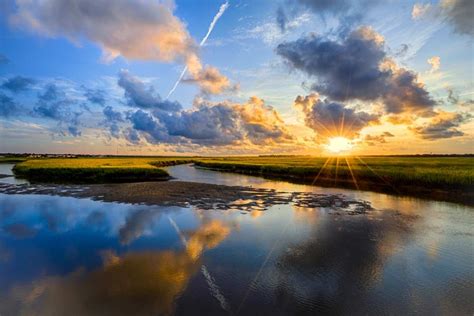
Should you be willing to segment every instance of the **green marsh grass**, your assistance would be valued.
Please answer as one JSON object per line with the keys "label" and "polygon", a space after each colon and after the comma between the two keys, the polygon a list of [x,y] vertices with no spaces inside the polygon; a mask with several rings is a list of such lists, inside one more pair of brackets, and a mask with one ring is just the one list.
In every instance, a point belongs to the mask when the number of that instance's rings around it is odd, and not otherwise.
{"label": "green marsh grass", "polygon": [[16,176],[37,182],[88,183],[129,182],[151,181],[164,180],[169,179],[169,175],[165,170],[158,168],[189,162],[189,159],[179,158],[169,158],[121,157],[117,158],[58,158],[32,159],[16,164],[13,170]]}

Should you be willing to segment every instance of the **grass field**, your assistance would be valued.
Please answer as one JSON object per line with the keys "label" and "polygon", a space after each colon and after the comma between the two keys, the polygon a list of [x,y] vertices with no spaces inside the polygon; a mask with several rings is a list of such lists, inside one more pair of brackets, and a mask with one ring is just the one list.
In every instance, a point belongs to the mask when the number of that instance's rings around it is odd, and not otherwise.
{"label": "grass field", "polygon": [[27,160],[26,158],[18,157],[0,157],[0,163],[16,163],[21,162]]}
{"label": "grass field", "polygon": [[[474,189],[474,158],[470,157],[343,157],[321,158],[306,156],[269,156],[267,157],[233,157],[207,159],[195,162],[198,166],[224,171],[278,178],[304,183],[312,183],[316,185],[343,187],[401,194],[434,196],[440,194],[442,199],[457,200],[472,200]],[[459,196],[445,197],[455,193]]]}
{"label": "grass field", "polygon": [[33,159],[24,161],[16,164],[13,170],[16,176],[25,178],[31,181],[42,182],[100,183],[111,182],[127,182],[148,181],[165,180],[169,178],[168,172],[158,167],[174,165],[189,162],[189,159],[168,157],[164,158],[150,157],[120,157],[116,158],[63,158]]}
{"label": "grass field", "polygon": [[160,167],[192,162],[199,166],[229,172],[240,173],[324,186],[340,187],[425,197],[474,204],[474,157],[339,157],[327,158],[304,156],[250,156],[248,157],[213,157],[209,158],[157,157],[55,158],[32,159],[18,162],[14,169],[15,175],[37,182],[64,182],[87,183],[128,182],[165,180],[169,178],[168,173]]}

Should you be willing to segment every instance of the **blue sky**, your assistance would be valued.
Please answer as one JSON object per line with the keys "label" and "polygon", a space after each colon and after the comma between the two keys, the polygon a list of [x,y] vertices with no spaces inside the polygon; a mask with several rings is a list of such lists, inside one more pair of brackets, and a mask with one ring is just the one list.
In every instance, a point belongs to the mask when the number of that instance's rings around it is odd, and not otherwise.
{"label": "blue sky", "polygon": [[[472,153],[474,129],[471,118],[473,106],[473,25],[463,19],[462,12],[473,10],[469,1],[334,1],[330,7],[319,0],[275,1],[257,1],[231,0],[203,47],[197,46],[224,1],[116,1],[117,11],[107,7],[107,1],[97,1],[98,7],[90,0],[70,0],[58,5],[58,0],[36,1],[6,1],[0,8],[0,53],[4,61],[0,63],[0,104],[0,152],[43,152],[173,154],[324,153],[330,137],[320,125],[344,122],[337,115],[348,115],[355,120],[340,136],[348,137],[358,153]],[[355,39],[373,47],[384,57],[371,66],[386,67],[389,59],[392,66],[380,74],[385,77],[390,71],[390,81],[382,83],[387,90],[370,96],[355,92],[353,98],[341,99],[314,83],[335,86],[335,73],[325,72],[325,65],[314,65],[326,44],[350,48]],[[143,40],[145,47],[165,51],[161,38],[178,35],[187,45],[172,48],[171,57],[156,56],[141,58],[144,49],[130,52],[120,30],[137,33],[131,35],[137,48]],[[410,105],[403,99],[394,101],[396,86],[402,75],[414,74],[410,89],[418,91],[427,99],[422,105]],[[170,98],[180,104],[180,111],[166,112],[162,103],[185,65],[191,66],[190,58],[199,59],[198,70],[188,73]],[[74,5],[85,10],[63,20],[53,17],[48,6],[66,8]],[[113,29],[110,35],[96,34],[87,27],[95,17]],[[18,76],[31,82],[19,91],[9,90],[7,82]],[[155,43],[144,35],[155,27],[166,29]],[[99,92],[104,100],[102,104],[92,102],[86,97],[87,92]],[[283,54],[277,47],[286,42],[296,57]],[[311,104],[298,105],[295,98],[311,95]],[[278,11],[282,11],[287,21],[284,30],[277,22]],[[307,51],[296,50],[300,39],[308,39]],[[105,52],[118,51],[115,57],[104,60]],[[105,107],[117,114],[115,120],[105,114]],[[47,99],[47,89],[55,92],[55,99]],[[111,46],[103,45],[111,37],[118,38]],[[347,56],[339,56],[341,62],[355,62]],[[302,59],[309,61],[303,68],[297,65]],[[160,15],[156,18],[147,14],[154,12]],[[320,44],[322,49],[311,49]]]}

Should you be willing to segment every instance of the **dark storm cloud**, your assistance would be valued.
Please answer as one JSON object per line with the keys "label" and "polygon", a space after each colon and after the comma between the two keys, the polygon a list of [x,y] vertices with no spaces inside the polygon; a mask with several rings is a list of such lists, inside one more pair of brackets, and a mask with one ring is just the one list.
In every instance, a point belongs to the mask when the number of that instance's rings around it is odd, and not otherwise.
{"label": "dark storm cloud", "polygon": [[36,82],[34,79],[20,76],[16,76],[8,79],[1,85],[1,88],[11,91],[11,92],[16,93],[26,90]]}
{"label": "dark storm cloud", "polygon": [[463,131],[459,130],[459,126],[467,122],[472,119],[472,115],[464,113],[443,112],[439,112],[436,116],[431,119],[428,123],[421,126],[410,128],[414,133],[424,139],[433,140],[446,138],[450,138],[464,135]]}
{"label": "dark storm cloud", "polygon": [[143,109],[160,109],[166,111],[177,111],[181,109],[181,105],[179,103],[166,100],[162,100],[158,93],[157,94],[152,86],[148,87],[138,78],[131,75],[127,70],[122,70],[119,75],[118,85],[125,90],[125,96],[127,100],[127,104],[132,107],[135,107]]}
{"label": "dark storm cloud", "polygon": [[106,94],[104,90],[98,89],[92,89],[83,87],[85,90],[84,95],[90,103],[96,104],[101,106],[105,106],[106,100]]}
{"label": "dark storm cloud", "polygon": [[48,84],[43,92],[39,94],[38,98],[37,105],[33,110],[33,114],[37,116],[54,120],[58,122],[59,133],[63,135],[70,135],[76,137],[81,135],[79,118],[82,113],[72,111],[71,108],[76,102],[68,97],[64,92],[54,84]]}
{"label": "dark storm cloud", "polygon": [[379,115],[371,114],[361,111],[357,111],[340,103],[334,102],[327,100],[321,100],[317,94],[313,94],[306,96],[298,96],[295,100],[295,107],[301,109],[305,117],[305,124],[324,137],[329,137],[342,136],[350,138],[355,138],[362,129],[370,125],[379,123]]}
{"label": "dark storm cloud", "polygon": [[398,68],[385,54],[383,37],[366,26],[351,33],[340,41],[331,40],[324,37],[313,35],[290,42],[280,44],[277,48],[277,53],[287,61],[290,66],[316,78],[316,83],[311,87],[316,91],[338,101],[356,100],[369,101],[380,101],[384,102],[387,112],[392,113],[412,112],[429,113],[435,104],[429,94],[417,80],[416,74],[403,68]]}
{"label": "dark storm cloud", "polygon": [[0,117],[8,117],[13,116],[19,113],[21,109],[20,108],[19,104],[13,100],[14,99],[2,93],[0,93]]}

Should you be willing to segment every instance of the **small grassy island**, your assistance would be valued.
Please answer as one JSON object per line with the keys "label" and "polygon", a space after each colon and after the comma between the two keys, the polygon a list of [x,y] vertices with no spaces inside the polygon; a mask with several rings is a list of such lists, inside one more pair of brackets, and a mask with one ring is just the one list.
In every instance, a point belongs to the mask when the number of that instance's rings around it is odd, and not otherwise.
{"label": "small grassy island", "polygon": [[128,157],[104,158],[84,158],[57,158],[35,159],[27,160],[16,164],[13,170],[17,177],[25,178],[33,182],[58,183],[103,183],[132,182],[153,181],[168,180],[170,177],[168,173],[159,167],[175,165],[189,162],[189,159],[181,158],[156,158],[152,157],[148,158]]}

